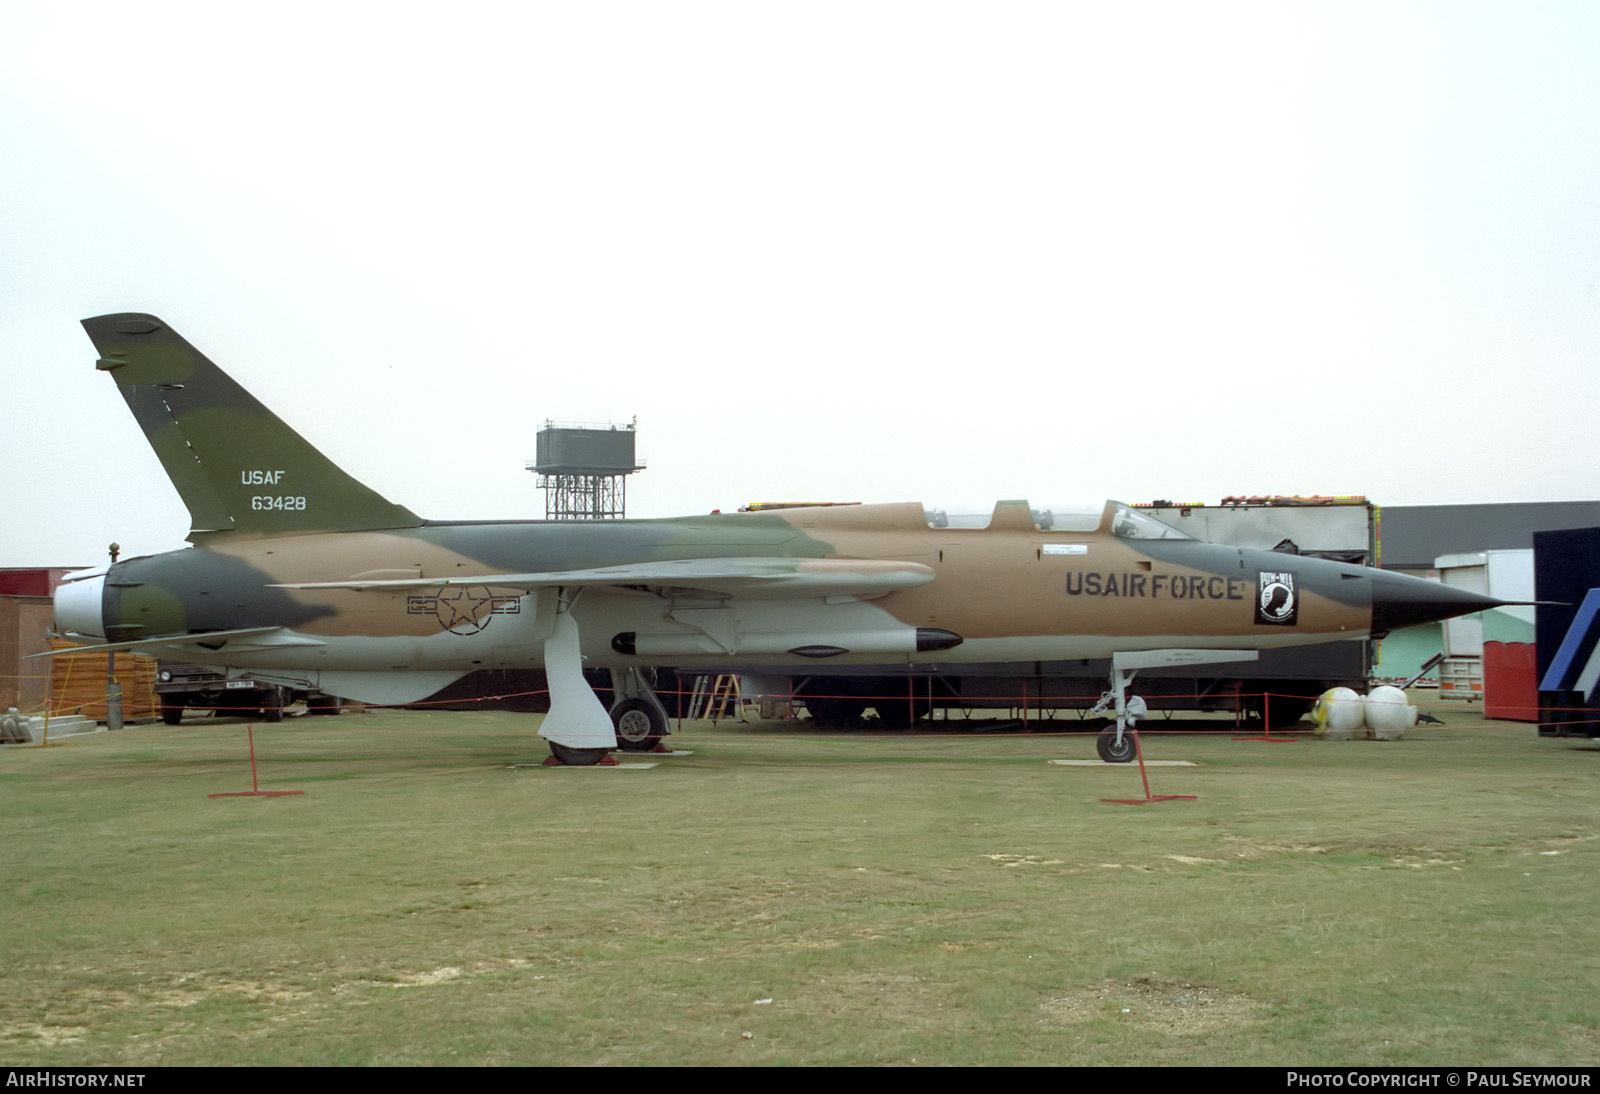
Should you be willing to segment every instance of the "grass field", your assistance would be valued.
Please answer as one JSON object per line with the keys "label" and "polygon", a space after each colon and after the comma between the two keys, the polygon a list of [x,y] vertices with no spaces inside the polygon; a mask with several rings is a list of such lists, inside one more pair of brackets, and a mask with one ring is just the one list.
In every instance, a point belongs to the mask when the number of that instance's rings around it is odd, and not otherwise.
{"label": "grass field", "polygon": [[1093,758],[1087,735],[802,733],[791,726],[689,723],[671,741],[692,752],[644,769],[519,769],[547,754],[529,735],[538,716],[497,713],[372,712],[255,727],[262,787],[305,791],[285,798],[207,798],[250,787],[243,722],[142,727],[78,738],[74,748],[0,750],[0,804],[4,817],[0,1063],[11,1064],[1578,1064],[1600,1064],[1600,750],[1461,712],[1400,742],[1234,743],[1227,734],[1146,734],[1146,755],[1200,766],[1151,768],[1152,789],[1198,798],[1130,808],[1099,799],[1140,795],[1136,768],[1050,766],[1049,758]]}

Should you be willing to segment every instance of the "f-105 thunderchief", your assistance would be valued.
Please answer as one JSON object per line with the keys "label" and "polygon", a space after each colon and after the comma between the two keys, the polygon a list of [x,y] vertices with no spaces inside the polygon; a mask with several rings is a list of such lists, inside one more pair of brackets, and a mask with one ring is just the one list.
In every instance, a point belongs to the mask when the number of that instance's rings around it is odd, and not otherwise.
{"label": "f-105 thunderchief", "polygon": [[[1004,500],[974,521],[914,503],[803,508],[651,520],[561,521],[429,521],[385,499],[343,472],[160,319],[130,312],[84,320],[89,337],[190,512],[189,548],[70,574],[54,598],[57,632],[76,642],[244,670],[260,681],[373,703],[414,703],[476,668],[545,667],[552,705],[539,730],[562,763],[593,764],[618,745],[651,748],[668,730],[666,710],[646,683],[651,666],[704,671],[830,664],[984,663],[1111,659],[1117,726],[1101,739],[1106,759],[1130,759],[1127,683],[1141,666],[1246,659],[1267,648],[1352,639],[1497,606],[1497,600],[1370,567],[1200,542],[1118,502],[1078,511]],[[611,669],[616,700],[608,713],[581,674],[585,663]]]}

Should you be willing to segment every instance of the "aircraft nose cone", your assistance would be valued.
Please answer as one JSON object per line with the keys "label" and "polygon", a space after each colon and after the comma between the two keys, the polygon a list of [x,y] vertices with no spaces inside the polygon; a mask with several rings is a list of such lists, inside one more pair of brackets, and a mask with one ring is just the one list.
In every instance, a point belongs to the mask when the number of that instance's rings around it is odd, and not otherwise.
{"label": "aircraft nose cone", "polygon": [[1443,584],[1406,575],[1374,571],[1372,575],[1372,632],[1377,636],[1404,627],[1443,620],[1499,606],[1504,602],[1487,596]]}

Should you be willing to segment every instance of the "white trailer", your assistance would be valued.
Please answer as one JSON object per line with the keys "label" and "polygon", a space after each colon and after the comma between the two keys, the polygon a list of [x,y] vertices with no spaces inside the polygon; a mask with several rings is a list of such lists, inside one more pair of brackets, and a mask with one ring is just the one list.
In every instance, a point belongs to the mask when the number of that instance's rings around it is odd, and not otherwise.
{"label": "white trailer", "polygon": [[[1531,601],[1535,599],[1533,553],[1531,549],[1505,549],[1453,554],[1437,557],[1434,568],[1443,584],[1507,601]],[[1485,616],[1502,612],[1509,621],[1525,621],[1531,642],[1534,609],[1530,606],[1511,605],[1496,611],[1457,617],[1443,622],[1443,650],[1445,657],[1439,668],[1441,697],[1471,701],[1483,699],[1483,646],[1485,638]]]}

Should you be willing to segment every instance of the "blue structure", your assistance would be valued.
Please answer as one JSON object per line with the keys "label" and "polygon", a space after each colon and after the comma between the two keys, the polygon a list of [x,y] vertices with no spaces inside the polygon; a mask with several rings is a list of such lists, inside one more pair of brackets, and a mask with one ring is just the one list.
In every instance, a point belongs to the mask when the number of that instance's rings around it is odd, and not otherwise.
{"label": "blue structure", "polygon": [[1600,677],[1600,629],[1600,589],[1591,588],[1587,593],[1578,611],[1539,686],[1540,691],[1576,691],[1587,706],[1593,704],[1597,681]]}
{"label": "blue structure", "polygon": [[1537,656],[1539,672],[1539,735],[1600,737],[1600,596],[1600,528],[1582,528],[1534,533],[1537,612]]}

